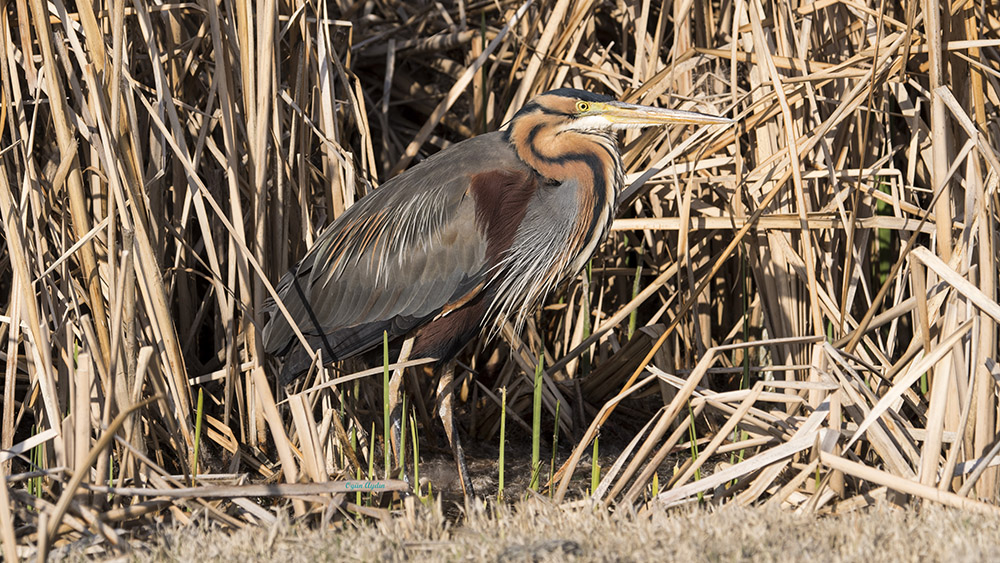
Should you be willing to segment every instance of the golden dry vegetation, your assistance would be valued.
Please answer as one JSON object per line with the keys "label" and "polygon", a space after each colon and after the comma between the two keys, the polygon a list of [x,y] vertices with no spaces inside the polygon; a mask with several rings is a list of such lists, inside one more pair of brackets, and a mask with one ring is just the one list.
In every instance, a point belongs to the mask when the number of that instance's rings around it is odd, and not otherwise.
{"label": "golden dry vegetation", "polygon": [[[943,561],[969,563],[996,560],[1000,553],[1000,520],[995,515],[985,516],[932,505],[917,511],[882,507],[824,518],[784,510],[727,506],[717,509],[658,511],[647,518],[632,518],[586,507],[570,508],[529,500],[513,507],[501,506],[493,510],[473,511],[460,527],[450,526],[439,507],[420,508],[385,521],[366,524],[341,531],[290,524],[286,517],[263,529],[245,528],[226,535],[202,521],[186,526],[168,527],[135,542],[137,549],[129,555],[132,561],[278,561],[290,563],[324,561],[496,561],[505,563],[563,561],[624,562],[761,561],[791,563],[805,561],[896,563],[902,561]],[[53,552],[53,559],[63,561],[87,560],[81,550],[62,549]]]}

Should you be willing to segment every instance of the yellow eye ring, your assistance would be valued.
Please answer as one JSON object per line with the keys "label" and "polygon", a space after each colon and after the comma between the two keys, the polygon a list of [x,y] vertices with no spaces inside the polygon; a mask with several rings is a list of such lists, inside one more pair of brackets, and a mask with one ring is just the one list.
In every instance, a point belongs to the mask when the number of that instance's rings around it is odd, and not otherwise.
{"label": "yellow eye ring", "polygon": [[578,101],[576,105],[577,110],[581,113],[590,111],[591,107],[589,103],[585,101]]}

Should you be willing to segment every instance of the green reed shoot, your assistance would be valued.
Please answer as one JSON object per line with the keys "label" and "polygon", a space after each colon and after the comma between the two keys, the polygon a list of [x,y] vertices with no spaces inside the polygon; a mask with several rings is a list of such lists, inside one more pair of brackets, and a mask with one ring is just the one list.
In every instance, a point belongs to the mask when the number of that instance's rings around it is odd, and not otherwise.
{"label": "green reed shoot", "polygon": [[[415,415],[411,413],[410,416],[410,423],[412,439],[414,472],[413,473],[413,485],[419,498],[421,494],[419,476],[419,467],[420,463],[419,448],[418,427],[416,422]],[[405,433],[400,435],[405,437]]]}
{"label": "green reed shoot", "polygon": [[[642,273],[642,248],[641,244],[636,254],[636,261],[637,261],[631,296],[633,300],[640,293],[642,285],[641,281]],[[637,316],[638,310],[634,309],[629,315],[628,334],[628,338],[631,339],[635,331],[637,323]]]}
{"label": "green reed shoot", "polygon": [[402,403],[401,427],[399,435],[399,439],[400,443],[398,444],[400,471],[400,479],[404,479],[406,469],[405,454],[406,448],[404,447],[407,427],[407,396],[403,392]]}
{"label": "green reed shoot", "polygon": [[199,387],[196,414],[195,434],[193,452],[193,459],[191,464],[192,472],[190,481],[192,486],[195,486],[197,476],[199,471],[198,464],[198,458],[203,416],[203,388]]}
{"label": "green reed shoot", "polygon": [[388,336],[387,331],[383,331],[383,419],[384,469],[385,477],[388,478],[391,465],[390,460],[390,411],[389,400],[390,402],[389,367]]}
{"label": "green reed shoot", "polygon": [[529,486],[532,490],[537,491],[540,471],[540,450],[542,379],[543,372],[542,367],[543,358],[539,354],[539,359],[536,367],[534,380],[533,401],[532,445],[532,476]]}
{"label": "green reed shoot", "polygon": [[[692,462],[696,462],[698,458],[699,452],[697,442],[697,437],[694,414],[689,400],[688,404],[689,414],[689,437],[691,445],[692,458]],[[695,481],[700,480],[700,467],[695,472],[694,477]],[[703,493],[699,492],[698,497],[699,502],[703,502]]]}
{"label": "green reed shoot", "polygon": [[[369,441],[369,453],[368,457],[369,463],[367,478],[369,480],[374,480],[375,475],[374,466],[375,445],[376,427],[374,420],[372,423],[371,438]],[[360,491],[358,497],[358,502],[360,506]],[[368,502],[371,503],[371,497],[369,496]]]}
{"label": "green reed shoot", "polygon": [[593,444],[592,457],[591,480],[591,487],[590,494],[594,494],[600,483],[601,468],[598,460],[599,454],[598,437],[595,436]]}
{"label": "green reed shoot", "polygon": [[[43,445],[40,444],[32,448],[29,456],[31,464],[34,469],[42,469],[43,461]],[[43,493],[42,486],[42,476],[29,478],[27,485],[28,493],[36,497],[41,497]],[[32,425],[32,436],[38,434],[40,429],[38,425]]]}
{"label": "green reed shoot", "polygon": [[[697,437],[694,413],[689,402],[688,406],[689,410],[689,438],[691,446],[692,463],[697,461],[699,452],[697,442]],[[695,473],[694,480],[700,480],[700,468]]]}

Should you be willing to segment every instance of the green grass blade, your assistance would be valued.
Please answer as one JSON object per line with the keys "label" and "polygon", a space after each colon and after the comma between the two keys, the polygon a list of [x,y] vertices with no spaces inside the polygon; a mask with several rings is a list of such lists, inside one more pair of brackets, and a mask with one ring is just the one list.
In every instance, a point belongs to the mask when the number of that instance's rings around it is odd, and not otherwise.
{"label": "green grass blade", "polygon": [[543,369],[541,354],[535,371],[533,397],[532,449],[532,478],[529,486],[532,490],[537,491],[540,471],[540,450],[542,379]]}
{"label": "green grass blade", "polygon": [[403,393],[402,400],[402,404],[401,427],[399,436],[400,442],[398,446],[400,471],[400,479],[405,479],[406,467],[405,456],[406,448],[404,447],[407,428],[407,398],[405,393]]}
{"label": "green grass blade", "polygon": [[[633,284],[631,298],[635,299],[637,295],[641,292],[642,285],[641,281],[642,273],[642,247],[640,246],[636,254],[637,262]],[[634,309],[629,315],[628,334],[628,338],[631,339],[636,329],[637,323],[637,318],[638,310]]]}
{"label": "green grass blade", "polygon": [[389,472],[391,467],[390,456],[390,404],[389,366],[388,336],[387,331],[383,331],[383,420],[384,470],[385,478],[389,479]]}
{"label": "green grass blade", "polygon": [[600,483],[601,468],[598,460],[599,456],[599,452],[598,437],[595,436],[593,443],[592,458],[591,485],[590,494],[593,495],[598,487]]}
{"label": "green grass blade", "polygon": [[203,388],[199,387],[196,414],[196,420],[193,453],[191,482],[191,486],[195,486],[196,477],[198,474],[198,458],[200,443],[201,432],[203,416]]}
{"label": "green grass blade", "polygon": [[413,452],[414,480],[413,485],[419,498],[421,494],[419,475],[420,458],[419,445],[418,429],[415,417],[411,412],[411,418],[410,423],[412,439]]}

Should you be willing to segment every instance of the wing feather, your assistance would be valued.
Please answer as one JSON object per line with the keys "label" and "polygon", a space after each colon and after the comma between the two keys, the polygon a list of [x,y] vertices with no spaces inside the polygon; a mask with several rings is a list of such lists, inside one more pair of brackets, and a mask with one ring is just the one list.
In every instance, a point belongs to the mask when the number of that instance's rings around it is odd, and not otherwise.
{"label": "wing feather", "polygon": [[[470,294],[481,290],[493,264],[487,252],[487,232],[476,223],[476,202],[467,192],[474,176],[497,169],[512,170],[527,177],[533,172],[518,160],[500,134],[487,134],[459,143],[447,152],[447,160],[433,156],[385,184],[347,210],[320,237],[303,259],[279,281],[277,292],[304,335],[317,346],[323,345],[325,359],[341,359],[365,352],[381,343],[383,329],[396,338],[430,321],[456,301],[470,299]],[[288,323],[272,303],[264,309],[272,314],[262,333],[265,352],[284,356],[293,348],[300,348]]]}

